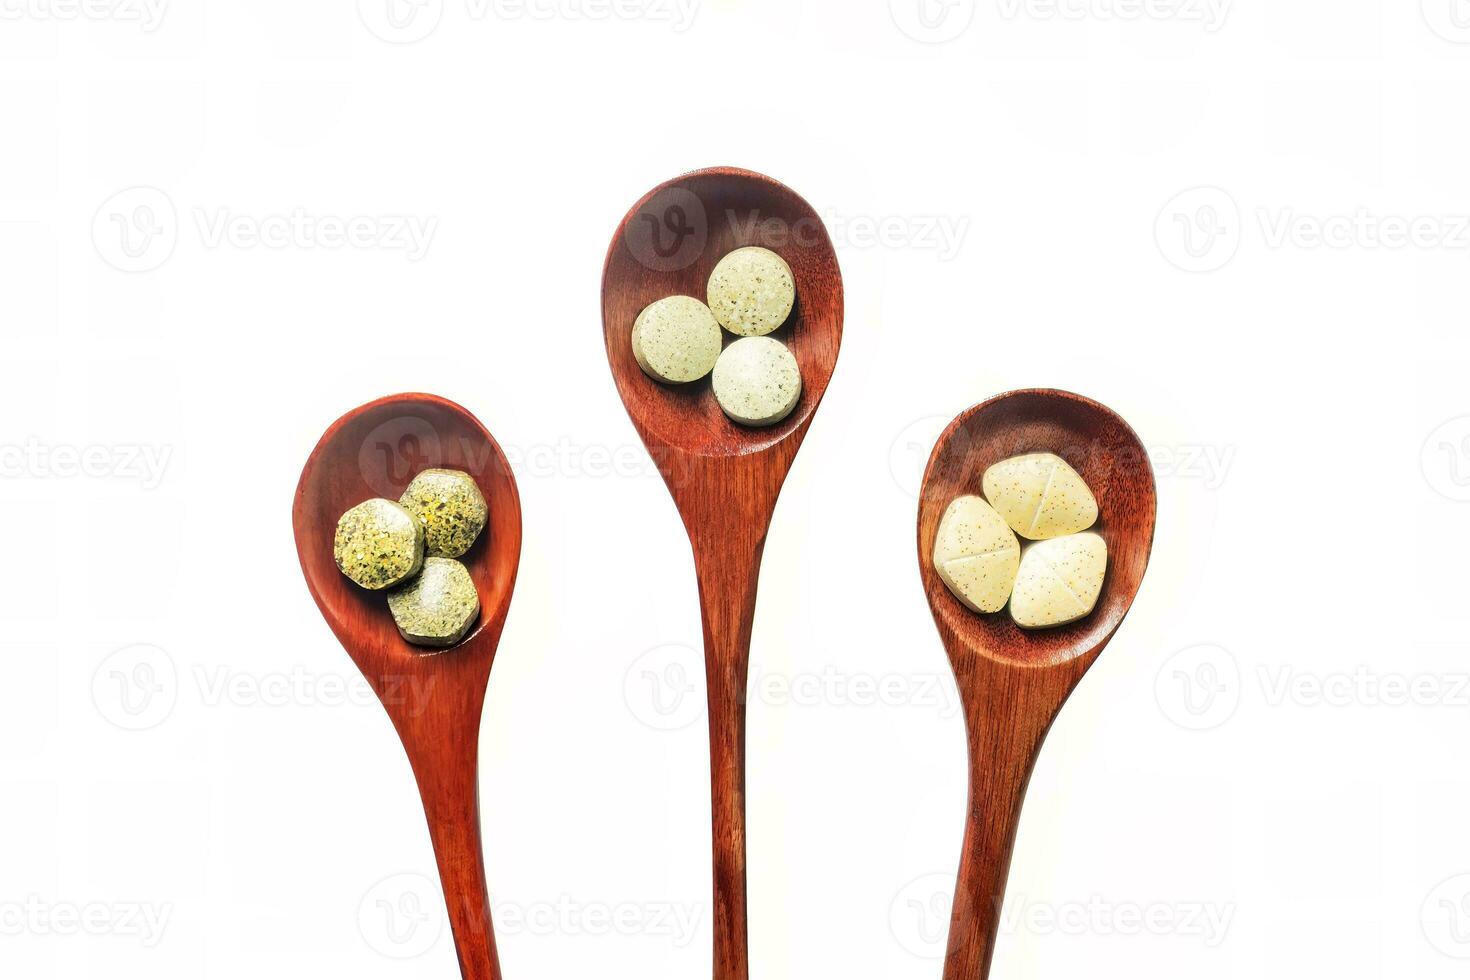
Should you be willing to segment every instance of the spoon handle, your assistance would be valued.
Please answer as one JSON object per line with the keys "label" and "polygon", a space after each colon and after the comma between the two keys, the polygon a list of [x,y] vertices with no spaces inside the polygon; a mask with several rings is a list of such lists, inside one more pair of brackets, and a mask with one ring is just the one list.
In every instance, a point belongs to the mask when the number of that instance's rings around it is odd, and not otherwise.
{"label": "spoon handle", "polygon": [[714,980],[748,980],[745,802],[745,701],[750,644],[760,562],[766,532],[763,525],[757,530],[739,527],[720,534],[691,534],[700,593],[704,637],[712,787]]}
{"label": "spoon handle", "polygon": [[1024,795],[1046,734],[1081,673],[1064,667],[1017,668],[976,657],[972,669],[959,682],[964,696],[969,747],[969,801],[960,866],[952,908],[944,980],[984,980],[988,977]]}
{"label": "spoon handle", "polygon": [[463,685],[451,682],[427,686],[410,711],[392,713],[413,768],[427,818],[463,980],[501,980],[483,859],[478,794],[478,738],[485,683]]}

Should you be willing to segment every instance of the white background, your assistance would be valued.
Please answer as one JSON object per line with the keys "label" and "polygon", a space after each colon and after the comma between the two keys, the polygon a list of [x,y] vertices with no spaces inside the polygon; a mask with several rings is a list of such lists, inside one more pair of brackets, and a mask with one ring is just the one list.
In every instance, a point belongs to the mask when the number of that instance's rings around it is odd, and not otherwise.
{"label": "white background", "polygon": [[[1470,525],[1470,391],[1464,386],[1470,11],[1461,0],[1204,4],[1203,0],[965,0],[880,3],[630,0],[614,14],[540,0],[535,14],[476,0],[349,4],[3,0],[0,184],[0,498],[7,517],[0,577],[0,973],[43,978],[452,977],[455,969],[421,811],[396,737],[310,601],[293,552],[288,507],[302,461],[326,425],[356,404],[399,390],[435,391],[475,411],[513,455],[524,505],[524,554],[482,732],[486,851],[506,977],[700,978],[710,971],[707,764],[701,698],[647,685],[698,668],[699,614],[681,523],[619,404],[603,351],[598,289],[607,240],[628,205],[661,179],[725,162],[768,172],[803,193],[829,221],[845,274],[848,316],[840,363],[774,516],[756,621],[748,730],[752,976],[935,979],[965,797],[963,728],[915,569],[914,488],[935,434],[959,410],[1005,389],[1044,384],[1084,392],[1124,414],[1156,453],[1160,502],[1152,566],[1130,617],[1059,718],[1030,786],[995,977],[1461,977],[1470,946],[1466,540]],[[365,239],[335,248],[310,229],[358,218]]]}

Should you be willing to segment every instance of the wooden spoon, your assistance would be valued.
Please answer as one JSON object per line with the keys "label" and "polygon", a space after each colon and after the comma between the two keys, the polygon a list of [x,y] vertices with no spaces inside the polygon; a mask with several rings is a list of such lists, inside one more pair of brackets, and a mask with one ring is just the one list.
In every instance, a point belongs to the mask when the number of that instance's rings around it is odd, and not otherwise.
{"label": "wooden spoon", "polygon": [[[711,760],[714,880],[714,977],[718,980],[744,980],[748,976],[744,780],[747,665],[761,554],[779,491],[831,377],[841,340],[843,296],[840,272],[828,233],[817,214],[799,195],[771,178],[733,167],[701,170],[659,185],[632,207],[612,238],[603,275],[603,327],[610,367],[628,414],[664,477],[685,524],[693,550],[703,617]],[[657,383],[641,371],[631,351],[631,331],[637,314],[650,303],[676,293],[705,299],[707,280],[716,262],[734,248],[762,245],[782,255],[794,273],[798,301],[788,323],[771,335],[792,349],[804,382],[800,400],[788,418],[770,428],[745,428],[726,419],[706,380],[677,388]]]}
{"label": "wooden spoon", "polygon": [[[1085,397],[1055,389],[1013,391],[977,405],[958,416],[939,438],[924,476],[918,515],[918,550],[920,573],[938,631],[951,660],[965,710],[970,757],[970,799],[946,957],[944,980],[982,980],[988,975],[1011,856],[1026,788],[1046,733],[1066,699],[1121,624],[1141,583],[1148,562],[1155,520],[1155,487],[1147,455],[1133,430],[1111,410]],[[933,546],[943,511],[956,496],[980,493],[982,473],[992,464],[1015,455],[1046,451],[1062,456],[1078,471],[1097,497],[1100,515],[1094,528],[1107,542],[1109,568],[1094,612],[1076,623],[1049,630],[1021,630],[1005,611],[983,616],[968,610],[949,592],[932,565]]]}
{"label": "wooden spoon", "polygon": [[[521,544],[521,512],[517,489],[509,464],[490,433],[463,407],[433,395],[405,394],[380,399],[349,412],[327,430],[306,462],[294,499],[293,522],[299,558],[309,589],[330,627],[377,693],[394,724],[412,765],[427,817],[463,978],[467,980],[500,980],[482,853],[477,786],[478,734],[488,679],[514,586]],[[416,473],[433,466],[466,471],[477,481],[489,507],[487,529],[462,559],[480,590],[481,616],[471,632],[455,647],[438,651],[411,645],[400,637],[383,594],[362,590],[340,573],[333,559],[335,525],[343,510],[377,495],[396,500]]]}

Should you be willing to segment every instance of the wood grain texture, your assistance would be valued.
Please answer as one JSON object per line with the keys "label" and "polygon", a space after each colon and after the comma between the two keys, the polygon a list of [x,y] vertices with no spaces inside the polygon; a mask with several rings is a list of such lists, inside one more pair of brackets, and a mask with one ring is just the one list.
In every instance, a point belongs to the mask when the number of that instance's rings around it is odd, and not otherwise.
{"label": "wood grain texture", "polygon": [[[941,638],[951,661],[963,702],[968,735],[970,795],[944,973],[945,980],[982,980],[988,975],[1008,872],[1026,788],[1044,738],[1064,702],[1121,624],[1142,581],[1151,548],[1156,508],[1154,480],[1146,451],[1129,425],[1101,404],[1075,394],[1046,389],[1010,392],[971,408],[955,419],[937,441],[924,477],[918,515],[918,553],[921,579]],[[980,616],[963,606],[948,590],[933,567],[933,545],[944,509],[955,496],[980,493],[981,475],[990,465],[1021,453],[1050,451],[1068,460],[1092,489],[1100,507],[1096,530],[1108,544],[1108,570],[1096,607],[1087,618],[1060,628],[1028,631],[1017,627],[1006,612]]]}
{"label": "wood grain texture", "polygon": [[[714,882],[714,977],[718,980],[747,980],[745,827],[745,696],[750,642],[762,550],[779,491],[831,377],[841,341],[843,306],[841,275],[829,235],[815,211],[793,191],[770,178],[748,171],[723,167],[698,171],[660,185],[637,202],[620,223],[607,253],[602,292],[604,337],[613,377],[633,423],[663,475],[686,526],[694,556],[703,618],[711,760]],[[763,245],[782,255],[791,267],[797,287],[797,304],[787,324],[771,335],[791,348],[801,370],[804,392],[788,418],[769,428],[745,428],[727,420],[714,399],[708,380],[674,388],[654,381],[641,372],[630,349],[634,318],[646,305],[672,294],[705,299],[709,273],[724,254],[747,245]]]}
{"label": "wood grain texture", "polygon": [[[506,458],[487,430],[462,407],[434,395],[406,394],[384,398],[349,412],[328,429],[306,462],[294,499],[293,524],[299,558],[309,589],[328,624],[376,692],[398,732],[415,775],[425,809],[463,977],[467,980],[500,980],[482,852],[477,781],[478,732],[488,680],[516,578],[521,544],[521,511],[516,485]],[[340,513],[362,500],[378,496],[396,500],[415,474],[431,466],[463,470],[477,481],[490,509],[486,531],[463,558],[480,592],[481,616],[469,635],[454,648],[436,650],[410,645],[399,635],[383,594],[359,589],[337,570],[333,555],[334,531]]]}

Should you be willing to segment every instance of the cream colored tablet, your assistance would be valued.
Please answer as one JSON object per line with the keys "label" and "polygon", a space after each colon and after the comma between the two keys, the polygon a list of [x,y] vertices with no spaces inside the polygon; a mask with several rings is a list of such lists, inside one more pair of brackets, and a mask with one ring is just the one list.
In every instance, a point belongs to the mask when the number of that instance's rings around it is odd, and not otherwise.
{"label": "cream colored tablet", "polygon": [[734,421],[747,426],[768,426],[779,422],[791,412],[800,398],[802,387],[800,372],[794,355],[780,342],[768,337],[748,337],[732,342],[720,355],[713,370],[712,385],[714,394],[722,410]]}
{"label": "cream colored tablet", "polygon": [[957,498],[949,504],[941,520],[935,542],[933,560],[941,580],[964,605],[976,612],[989,613],[1002,610],[1010,596],[1020,561],[1020,546],[1016,536],[990,505],[978,496],[968,495]]}
{"label": "cream colored tablet", "polygon": [[1029,546],[1023,554],[1010,603],[1010,615],[1019,626],[1030,629],[1058,626],[1079,620],[1093,611],[1105,576],[1107,561],[1107,547],[1102,537],[1094,532],[1084,532],[1051,539]]}
{"label": "cream colored tablet", "polygon": [[789,317],[795,303],[795,282],[789,265],[776,252],[760,247],[744,247],[727,254],[717,264],[708,281],[707,294],[709,306],[720,325],[733,333],[744,336],[762,336],[779,328]]}
{"label": "cream colored tablet", "polygon": [[713,314],[705,304],[692,297],[677,295],[659,300],[645,308],[636,319],[632,333],[632,348],[636,361],[646,374],[663,383],[680,384],[695,381],[710,373],[721,351],[722,337],[719,326]]}
{"label": "cream colored tablet", "polygon": [[982,487],[985,497],[1016,533],[1028,539],[1042,540],[1082,531],[1092,526],[1098,515],[1097,503],[1091,491],[1076,471],[1060,457],[1050,453],[1035,453],[1010,458],[989,467],[982,476]]}

